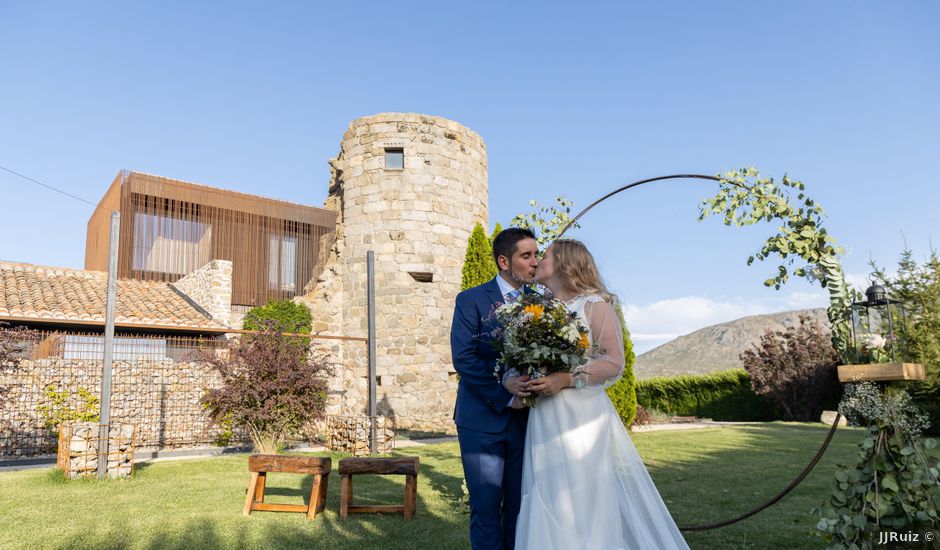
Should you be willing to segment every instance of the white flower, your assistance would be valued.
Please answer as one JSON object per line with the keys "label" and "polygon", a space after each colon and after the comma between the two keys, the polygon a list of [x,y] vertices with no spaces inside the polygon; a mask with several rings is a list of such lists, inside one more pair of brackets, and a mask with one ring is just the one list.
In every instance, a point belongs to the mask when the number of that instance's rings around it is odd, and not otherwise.
{"label": "white flower", "polygon": [[579,341],[581,337],[580,333],[576,327],[572,325],[567,325],[561,329],[561,336],[570,342],[574,343]]}
{"label": "white flower", "polygon": [[860,335],[863,348],[870,350],[883,350],[887,343],[886,339],[880,334],[864,333]]}

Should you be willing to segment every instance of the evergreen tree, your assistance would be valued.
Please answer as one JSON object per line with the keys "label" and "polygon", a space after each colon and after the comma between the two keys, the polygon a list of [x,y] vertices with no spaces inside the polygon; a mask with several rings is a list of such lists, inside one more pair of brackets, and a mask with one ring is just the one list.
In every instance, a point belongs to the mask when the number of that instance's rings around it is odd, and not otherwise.
{"label": "evergreen tree", "polygon": [[481,224],[477,223],[472,232],[468,241],[466,256],[462,271],[461,291],[489,281],[497,274],[498,270],[492,256],[492,243]]}
{"label": "evergreen tree", "polygon": [[500,223],[496,222],[494,229],[490,237],[490,240],[491,246],[496,237],[503,229]]}
{"label": "evergreen tree", "polygon": [[940,433],[940,258],[936,250],[932,250],[929,256],[923,264],[918,264],[911,250],[905,249],[901,254],[896,275],[890,276],[882,269],[873,264],[876,276],[882,281],[890,297],[903,303],[905,314],[902,320],[895,329],[900,341],[903,360],[924,364],[927,372],[927,381],[906,383],[907,388],[917,404],[927,411],[930,418],[930,433]]}
{"label": "evergreen tree", "polygon": [[636,383],[635,374],[633,369],[636,357],[633,347],[631,336],[625,321],[621,306],[617,304],[616,309],[623,331],[624,352],[625,362],[623,375],[614,385],[608,388],[607,392],[620,416],[625,426],[630,427],[635,419],[637,411]]}

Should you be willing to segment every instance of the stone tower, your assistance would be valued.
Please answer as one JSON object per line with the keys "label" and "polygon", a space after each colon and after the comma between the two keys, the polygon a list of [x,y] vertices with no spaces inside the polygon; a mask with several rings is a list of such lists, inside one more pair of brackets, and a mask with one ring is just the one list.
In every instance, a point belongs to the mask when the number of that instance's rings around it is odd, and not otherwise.
{"label": "stone tower", "polygon": [[[369,249],[375,252],[378,400],[378,413],[396,417],[399,427],[450,429],[457,382],[450,357],[449,334],[455,296],[460,290],[462,265],[470,232],[477,222],[488,224],[487,162],[485,144],[478,134],[455,122],[438,117],[417,114],[385,113],[354,120],[344,134],[339,154],[331,160],[332,176],[326,206],[339,212],[336,240],[322,274],[305,298],[314,313],[315,331],[364,337],[367,332],[366,256]],[[368,409],[367,348],[362,342],[339,342],[332,347],[340,366],[333,381],[329,410],[333,414],[364,414]]]}

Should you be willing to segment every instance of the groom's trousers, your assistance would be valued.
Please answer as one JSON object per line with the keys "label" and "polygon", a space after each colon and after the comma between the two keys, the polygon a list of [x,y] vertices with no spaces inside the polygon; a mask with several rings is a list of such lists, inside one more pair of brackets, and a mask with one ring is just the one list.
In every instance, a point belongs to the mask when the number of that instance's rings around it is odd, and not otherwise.
{"label": "groom's trousers", "polygon": [[524,443],[527,416],[514,409],[504,431],[496,433],[488,433],[458,426],[458,437],[465,478],[469,492],[470,506],[470,537],[473,550],[510,550],[514,549],[516,522],[521,502],[521,485]]}

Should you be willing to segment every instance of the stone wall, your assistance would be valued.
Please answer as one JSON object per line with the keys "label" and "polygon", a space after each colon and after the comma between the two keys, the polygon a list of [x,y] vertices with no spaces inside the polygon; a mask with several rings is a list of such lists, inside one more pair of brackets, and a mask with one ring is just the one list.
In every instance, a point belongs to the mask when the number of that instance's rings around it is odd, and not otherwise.
{"label": "stone wall", "polygon": [[[199,402],[205,391],[218,382],[218,376],[203,363],[166,361],[114,361],[113,366],[111,417],[114,423],[136,424],[137,448],[183,447],[214,444],[221,431],[213,426]],[[16,371],[0,373],[0,384],[10,389],[0,413],[0,456],[22,456],[55,452],[57,435],[45,428],[37,407],[47,400],[44,389],[50,385],[60,391],[65,390],[75,398],[82,387],[100,400],[102,363],[98,361],[80,361],[57,358],[24,361]]]}
{"label": "stone wall", "polygon": [[[450,358],[449,333],[455,295],[459,292],[467,239],[476,222],[487,224],[488,206],[486,148],[480,136],[454,121],[425,115],[388,113],[353,120],[344,136],[338,156],[330,162],[333,173],[325,206],[339,212],[336,240],[324,271],[304,299],[312,309],[316,332],[363,336],[367,335],[366,252],[375,251],[377,338],[378,414],[395,417],[398,427],[453,430],[452,416],[457,383]],[[331,387],[331,414],[361,414],[368,411],[367,347],[359,342],[328,343],[342,366]],[[385,169],[385,148],[399,148],[404,150],[404,169]]]}
{"label": "stone wall", "polygon": [[225,326],[230,326],[232,314],[232,276],[233,266],[231,261],[215,259],[173,283],[169,286],[177,291],[208,314],[212,320]]}

